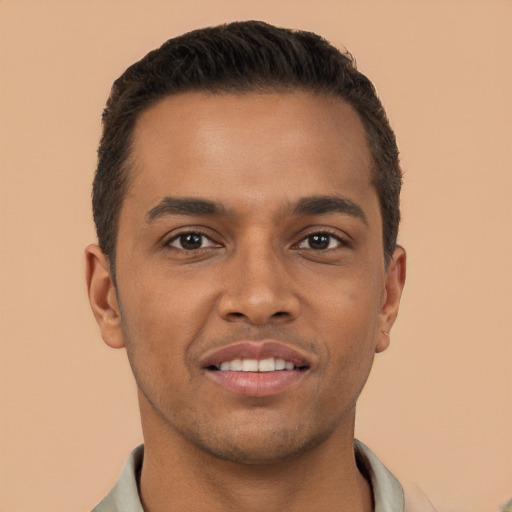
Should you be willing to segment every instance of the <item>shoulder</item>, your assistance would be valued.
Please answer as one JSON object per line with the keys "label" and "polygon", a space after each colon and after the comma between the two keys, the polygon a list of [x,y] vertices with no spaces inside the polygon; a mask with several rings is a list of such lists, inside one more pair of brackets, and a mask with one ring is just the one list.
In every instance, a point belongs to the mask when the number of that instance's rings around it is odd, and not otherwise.
{"label": "shoulder", "polygon": [[144,512],[140,500],[138,490],[138,480],[143,459],[144,451],[144,446],[140,445],[131,452],[123,467],[119,478],[110,492],[91,512]]}
{"label": "shoulder", "polygon": [[360,470],[366,478],[370,481],[373,491],[375,506],[375,512],[436,512],[430,501],[417,485],[410,483],[403,487],[393,474],[389,471],[379,459],[368,447],[358,440],[355,440],[355,451],[357,463]]}
{"label": "shoulder", "polygon": [[356,439],[354,445],[356,461],[360,471],[370,483],[372,488],[375,509],[375,512],[404,512],[404,493],[402,487],[399,482],[395,477],[366,445]]}

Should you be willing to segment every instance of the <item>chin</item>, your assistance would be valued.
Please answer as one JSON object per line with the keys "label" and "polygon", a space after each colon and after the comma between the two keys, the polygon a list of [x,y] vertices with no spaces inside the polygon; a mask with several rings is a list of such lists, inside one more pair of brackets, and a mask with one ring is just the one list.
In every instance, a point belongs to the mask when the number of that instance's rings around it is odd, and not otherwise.
{"label": "chin", "polygon": [[332,431],[316,432],[312,435],[304,435],[304,429],[276,429],[270,431],[266,429],[255,432],[248,432],[244,430],[230,433],[226,432],[222,436],[191,440],[200,449],[218,459],[248,465],[265,465],[282,463],[299,457],[322,443],[331,435]]}
{"label": "chin", "polygon": [[304,446],[287,446],[271,444],[266,442],[258,446],[242,446],[238,445],[224,446],[202,446],[202,450],[207,452],[215,458],[236,463],[250,465],[263,465],[278,464],[298,457],[309,449]]}

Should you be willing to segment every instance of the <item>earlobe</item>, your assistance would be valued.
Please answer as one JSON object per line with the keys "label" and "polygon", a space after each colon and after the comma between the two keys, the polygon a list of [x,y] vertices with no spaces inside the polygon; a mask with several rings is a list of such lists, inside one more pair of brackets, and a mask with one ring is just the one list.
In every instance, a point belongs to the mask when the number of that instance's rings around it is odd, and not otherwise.
{"label": "earlobe", "polygon": [[380,331],[378,335],[378,342],[375,351],[378,353],[383,351],[389,346],[390,340],[390,331],[397,317],[401,297],[405,282],[406,274],[406,252],[401,246],[397,246],[389,263],[386,275],[385,285],[383,290],[380,317],[379,320]]}
{"label": "earlobe", "polygon": [[89,300],[93,313],[100,328],[102,337],[106,344],[113,348],[120,348],[124,347],[124,342],[121,329],[120,312],[115,289],[110,273],[108,261],[106,257],[97,245],[93,244],[85,248],[86,266],[86,281],[88,292]]}

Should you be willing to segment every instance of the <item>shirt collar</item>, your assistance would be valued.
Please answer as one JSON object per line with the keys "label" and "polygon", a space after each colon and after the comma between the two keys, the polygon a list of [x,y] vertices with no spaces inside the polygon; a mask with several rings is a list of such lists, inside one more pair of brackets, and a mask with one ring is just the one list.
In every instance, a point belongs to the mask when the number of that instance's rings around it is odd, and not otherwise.
{"label": "shirt collar", "polygon": [[139,475],[142,465],[144,450],[144,445],[138,445],[130,454],[123,467],[120,477],[110,492],[91,512],[144,512],[142,506],[139,495],[138,486]]}
{"label": "shirt collar", "polygon": [[403,512],[404,508],[404,494],[401,485],[391,472],[387,469],[372,451],[360,441],[356,440],[354,442],[356,461],[360,470],[366,478],[370,481],[373,493],[374,507],[374,512]]}
{"label": "shirt collar", "polygon": [[[372,488],[374,504],[374,512],[403,512],[404,506],[404,496],[402,488],[398,481],[380,461],[370,449],[356,439],[354,444],[356,459],[359,469],[370,482]],[[120,477],[108,495],[94,508],[92,512],[144,512],[140,500],[138,488],[138,482],[144,454],[144,446],[140,445],[132,451],[124,465]]]}

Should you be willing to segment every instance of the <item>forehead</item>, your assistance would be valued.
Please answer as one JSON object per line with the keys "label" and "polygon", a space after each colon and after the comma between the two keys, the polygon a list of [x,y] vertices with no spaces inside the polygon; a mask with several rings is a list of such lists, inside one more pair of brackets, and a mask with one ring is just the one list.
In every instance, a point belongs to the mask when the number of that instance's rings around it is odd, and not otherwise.
{"label": "forehead", "polygon": [[294,201],[302,196],[330,194],[375,195],[371,182],[371,159],[362,122],[352,107],[339,98],[302,92],[281,93],[212,94],[202,93],[186,93],[165,98],[141,114],[135,126],[131,158],[133,164],[129,190],[126,199],[147,197],[148,203],[156,203],[165,195],[200,197],[224,201],[246,207],[250,204],[254,207],[280,200]]}

